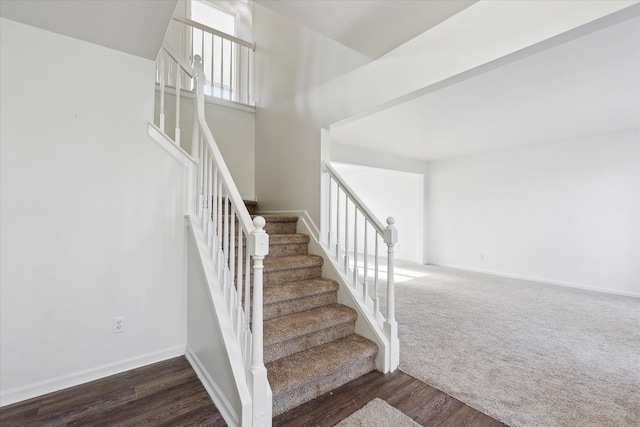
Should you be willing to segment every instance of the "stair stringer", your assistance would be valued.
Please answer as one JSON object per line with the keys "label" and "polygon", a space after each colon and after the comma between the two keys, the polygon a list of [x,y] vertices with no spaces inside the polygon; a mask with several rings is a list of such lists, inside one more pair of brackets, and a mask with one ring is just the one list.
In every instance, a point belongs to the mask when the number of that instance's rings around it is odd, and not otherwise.
{"label": "stair stringer", "polygon": [[[188,262],[189,268],[188,287],[189,301],[186,356],[188,360],[216,406],[229,426],[246,427],[252,425],[252,408],[253,404],[247,380],[247,372],[243,362],[241,344],[236,335],[226,307],[225,299],[211,258],[204,234],[197,218],[186,215],[188,234]],[[199,339],[198,332],[206,329],[206,339]]]}
{"label": "stair stringer", "polygon": [[360,335],[376,343],[379,349],[376,359],[376,368],[385,374],[396,369],[392,367],[389,342],[384,333],[382,326],[374,316],[361,297],[348,285],[349,281],[341,271],[339,266],[325,248],[319,243],[319,229],[306,211],[260,211],[260,214],[269,215],[289,215],[298,216],[297,233],[310,235],[310,240],[308,246],[309,254],[321,256],[324,260],[322,271],[323,277],[334,280],[339,283],[338,303],[354,309],[358,314],[355,326],[355,332]]}

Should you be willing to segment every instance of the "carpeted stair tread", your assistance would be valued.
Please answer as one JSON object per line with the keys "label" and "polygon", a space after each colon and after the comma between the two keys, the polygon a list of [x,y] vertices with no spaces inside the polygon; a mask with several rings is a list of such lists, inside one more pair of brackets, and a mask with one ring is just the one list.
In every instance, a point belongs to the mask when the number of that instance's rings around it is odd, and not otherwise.
{"label": "carpeted stair tread", "polygon": [[264,287],[264,319],[268,320],[276,317],[283,316],[337,303],[337,292],[340,286],[335,281],[322,278],[318,278],[303,281],[283,283]]}
{"label": "carpeted stair tread", "polygon": [[283,283],[279,285],[269,286],[264,288],[264,304],[272,304],[278,302],[284,302],[310,296],[333,292],[337,292],[339,288],[338,283],[333,280],[321,278],[317,278],[303,281]]}
{"label": "carpeted stair tread", "polygon": [[365,338],[355,334],[351,334],[343,338],[267,363],[268,378],[272,389],[274,406],[272,415],[276,416],[290,409],[315,398],[327,392],[369,372],[375,370],[375,359],[378,349],[376,344]]}
{"label": "carpeted stair tread", "polygon": [[265,347],[323,330],[339,325],[351,322],[355,322],[357,315],[356,311],[348,307],[336,304],[326,306],[317,308],[294,314],[283,316],[268,320],[264,322],[264,343]]}
{"label": "carpeted stair tread", "polygon": [[277,257],[269,258],[265,258],[263,263],[265,273],[268,273],[278,271],[323,266],[323,258],[319,256],[306,254],[308,255],[300,255]]}

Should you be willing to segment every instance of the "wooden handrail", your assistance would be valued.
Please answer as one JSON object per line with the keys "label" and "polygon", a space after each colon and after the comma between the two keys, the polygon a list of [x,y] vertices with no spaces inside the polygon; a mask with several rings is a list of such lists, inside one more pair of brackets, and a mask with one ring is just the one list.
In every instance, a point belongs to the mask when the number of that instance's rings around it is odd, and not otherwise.
{"label": "wooden handrail", "polygon": [[246,47],[250,49],[255,51],[255,43],[249,42],[239,38],[207,26],[192,20],[177,16],[171,18],[176,21],[193,27],[231,41]]}

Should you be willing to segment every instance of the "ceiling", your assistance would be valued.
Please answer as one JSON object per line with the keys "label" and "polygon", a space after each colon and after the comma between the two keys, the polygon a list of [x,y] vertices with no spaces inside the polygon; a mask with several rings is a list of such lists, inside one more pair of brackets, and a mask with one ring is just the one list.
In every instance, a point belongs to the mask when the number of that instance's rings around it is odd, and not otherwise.
{"label": "ceiling", "polygon": [[404,43],[419,35],[473,4],[479,0],[392,0],[256,0],[256,2],[296,22],[371,58],[376,59]]}
{"label": "ceiling", "polygon": [[529,55],[518,54],[518,59],[505,61],[503,65],[488,67],[488,70],[450,85],[444,85],[412,100],[362,118],[331,127],[332,142],[405,157],[426,160],[442,159],[539,142],[565,139],[640,127],[640,19],[636,8],[632,18]]}
{"label": "ceiling", "polygon": [[5,18],[50,31],[148,59],[155,60],[178,0],[58,0],[54,1],[34,0],[0,0],[0,16]]}

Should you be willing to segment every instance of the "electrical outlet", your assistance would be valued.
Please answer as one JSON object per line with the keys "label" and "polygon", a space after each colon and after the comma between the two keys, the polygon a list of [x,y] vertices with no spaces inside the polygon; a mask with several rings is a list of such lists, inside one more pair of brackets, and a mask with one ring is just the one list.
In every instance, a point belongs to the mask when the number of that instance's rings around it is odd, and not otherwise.
{"label": "electrical outlet", "polygon": [[113,320],[113,333],[120,333],[125,331],[124,326],[124,317],[122,316],[120,317],[114,317]]}

